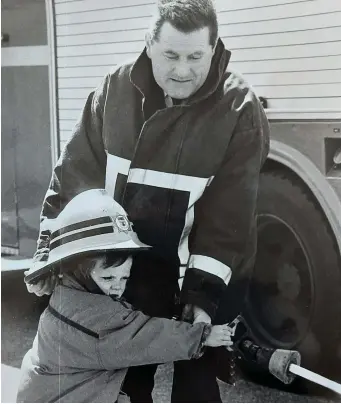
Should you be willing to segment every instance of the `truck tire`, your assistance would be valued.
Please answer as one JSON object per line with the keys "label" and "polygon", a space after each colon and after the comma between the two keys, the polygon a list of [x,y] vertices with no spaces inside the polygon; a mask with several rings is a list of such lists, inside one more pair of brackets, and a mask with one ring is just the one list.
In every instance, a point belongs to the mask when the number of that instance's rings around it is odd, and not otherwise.
{"label": "truck tire", "polygon": [[284,170],[275,172],[265,172],[261,175],[258,206],[258,249],[247,304],[245,316],[258,343],[284,349],[297,349],[302,355],[302,366],[341,381],[341,271],[339,250],[326,218],[307,188],[301,181]]}

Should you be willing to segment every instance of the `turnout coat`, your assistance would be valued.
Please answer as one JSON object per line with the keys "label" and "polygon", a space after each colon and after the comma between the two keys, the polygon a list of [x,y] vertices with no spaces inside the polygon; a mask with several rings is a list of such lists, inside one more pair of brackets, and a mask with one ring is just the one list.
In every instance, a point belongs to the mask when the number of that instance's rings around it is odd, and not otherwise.
{"label": "turnout coat", "polygon": [[89,293],[80,286],[71,283],[57,286],[51,297],[49,305],[40,318],[37,334],[32,347],[24,357],[21,369],[21,377],[16,402],[116,402],[128,367],[154,363],[160,363],[195,358],[201,355],[202,344],[207,336],[211,326],[199,323],[193,325],[169,319],[149,317],[134,309],[127,302],[120,302],[102,294]]}
{"label": "turnout coat", "polygon": [[[144,294],[136,306],[143,309],[143,298],[160,294],[159,299],[173,299],[173,290],[167,293],[167,285],[179,283],[181,302],[199,305],[213,318],[228,283],[232,292],[234,285],[242,284],[249,275],[248,270],[252,265],[256,246],[256,203],[260,169],[268,153],[269,126],[263,109],[253,90],[242,77],[228,68],[230,54],[219,39],[206,82],[199,90],[182,104],[166,107],[163,90],[154,81],[150,62],[145,49],[136,61],[122,65],[106,76],[100,86],[90,93],[72,136],[66,145],[57,164],[43,205],[41,232],[35,259],[39,260],[48,250],[49,242],[48,218],[54,218],[71,198],[80,192],[90,188],[105,188],[126,210],[141,241],[155,247],[144,256],[143,261],[135,260],[131,278],[137,279],[135,292]],[[242,297],[238,291],[234,296]]]}

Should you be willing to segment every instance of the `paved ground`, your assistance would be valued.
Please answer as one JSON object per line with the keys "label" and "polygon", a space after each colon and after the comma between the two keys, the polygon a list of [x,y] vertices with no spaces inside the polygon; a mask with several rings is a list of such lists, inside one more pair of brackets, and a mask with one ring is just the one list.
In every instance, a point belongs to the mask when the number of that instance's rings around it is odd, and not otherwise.
{"label": "paved ground", "polygon": [[[1,354],[2,361],[1,376],[1,402],[15,402],[16,391],[20,375],[19,370],[23,356],[30,346],[34,337],[39,316],[46,303],[46,299],[38,298],[33,295],[28,294],[22,280],[22,271],[5,271],[2,275],[1,335],[2,339]],[[267,387],[244,380],[241,380],[233,387],[221,382],[220,385],[223,402],[252,402],[256,403],[267,402],[274,402],[278,403],[287,402],[340,402],[340,399],[323,396],[318,397],[304,394],[297,395],[290,392]],[[156,386],[154,392],[154,402],[170,402],[170,394],[172,379],[172,364],[160,366],[156,376]]]}

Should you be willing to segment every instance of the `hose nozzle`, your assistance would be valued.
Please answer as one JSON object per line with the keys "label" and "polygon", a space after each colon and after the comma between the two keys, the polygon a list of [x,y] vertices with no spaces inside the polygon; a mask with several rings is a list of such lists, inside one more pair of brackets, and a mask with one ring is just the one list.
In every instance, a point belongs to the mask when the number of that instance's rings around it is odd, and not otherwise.
{"label": "hose nozzle", "polygon": [[229,350],[235,351],[245,362],[254,363],[258,368],[269,372],[278,379],[285,384],[291,384],[296,376],[288,369],[292,364],[300,366],[301,362],[301,356],[299,351],[278,349],[260,346],[254,343],[249,329],[242,316],[238,316],[229,326],[231,330],[233,345]]}
{"label": "hose nozzle", "polygon": [[295,375],[289,371],[290,364],[294,364],[300,366],[301,362],[301,356],[298,351],[278,349],[272,353],[269,363],[269,372],[278,379],[285,384],[290,384],[295,379]]}

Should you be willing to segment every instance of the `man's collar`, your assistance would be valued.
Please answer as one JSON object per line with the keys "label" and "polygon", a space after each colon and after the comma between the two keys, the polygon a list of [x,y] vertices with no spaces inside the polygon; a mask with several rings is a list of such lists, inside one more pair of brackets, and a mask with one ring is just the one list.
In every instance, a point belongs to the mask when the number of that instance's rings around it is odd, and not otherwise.
{"label": "man's collar", "polygon": [[[187,100],[188,104],[194,103],[206,98],[212,94],[217,88],[225,71],[230,59],[231,53],[230,51],[226,50],[222,41],[219,37],[214,55],[212,59],[210,71],[206,80],[202,87]],[[153,88],[160,88],[155,81],[152,70],[151,61],[147,55],[146,48],[145,48],[133,65],[130,72],[130,80],[135,87],[141,92],[144,97],[147,97],[151,92]]]}
{"label": "man's collar", "polygon": [[176,100],[171,97],[164,91],[163,91],[166,107],[171,107],[175,105],[179,105],[184,104],[187,102],[187,99]]}

